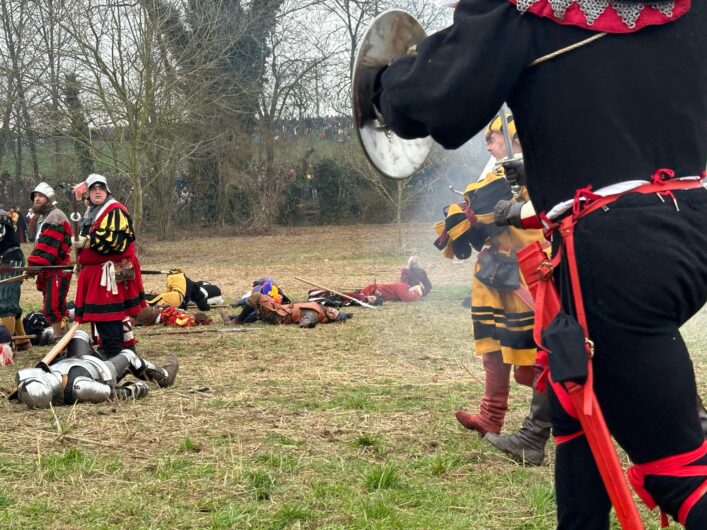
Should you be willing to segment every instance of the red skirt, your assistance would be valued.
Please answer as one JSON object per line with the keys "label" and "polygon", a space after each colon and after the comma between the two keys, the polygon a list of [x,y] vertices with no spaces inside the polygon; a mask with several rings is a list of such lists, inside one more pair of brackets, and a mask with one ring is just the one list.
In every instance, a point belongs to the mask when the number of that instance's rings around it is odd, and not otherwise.
{"label": "red skirt", "polygon": [[115,295],[100,284],[102,273],[102,263],[94,264],[84,264],[79,272],[75,305],[75,321],[80,322],[95,322],[120,321],[127,317],[135,316],[147,305],[144,294],[139,261],[135,255],[126,258],[131,261],[135,272],[135,279],[128,281],[118,282],[118,291]]}

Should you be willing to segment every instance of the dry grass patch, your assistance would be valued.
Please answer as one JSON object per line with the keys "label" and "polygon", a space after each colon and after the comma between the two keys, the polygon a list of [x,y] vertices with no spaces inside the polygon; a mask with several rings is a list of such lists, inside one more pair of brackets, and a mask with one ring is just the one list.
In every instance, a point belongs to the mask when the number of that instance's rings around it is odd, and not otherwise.
{"label": "dry grass patch", "polygon": [[[239,296],[257,276],[273,275],[292,298],[303,299],[308,287],[293,278],[301,276],[335,288],[359,287],[374,280],[395,281],[409,254],[418,254],[435,287],[426,300],[411,304],[387,304],[378,310],[354,309],[355,318],[347,323],[319,326],[314,330],[256,325],[250,333],[141,337],[138,351],[156,362],[176,352],[182,365],[174,388],[154,391],[141,402],[64,407],[51,411],[31,411],[17,404],[0,401],[0,481],[0,528],[372,528],[547,529],[555,527],[551,467],[521,468],[457,425],[452,412],[464,406],[475,407],[481,394],[483,377],[480,362],[470,357],[469,314],[459,303],[468,292],[470,264],[445,261],[431,245],[435,233],[426,224],[405,226],[406,250],[395,249],[395,226],[364,226],[288,229],[268,237],[191,239],[169,242],[147,241],[140,258],[146,268],[181,267],[190,277],[219,283],[229,301]],[[686,327],[686,339],[698,354],[697,371],[703,368],[707,326],[703,314]],[[530,398],[530,390],[515,386],[512,391],[508,428],[519,427]],[[18,366],[32,365],[45,351],[41,349],[17,356]],[[24,288],[27,307],[39,307],[39,298],[28,283]],[[0,387],[10,388],[15,370],[0,369]],[[161,290],[164,277],[146,277],[146,290]]]}

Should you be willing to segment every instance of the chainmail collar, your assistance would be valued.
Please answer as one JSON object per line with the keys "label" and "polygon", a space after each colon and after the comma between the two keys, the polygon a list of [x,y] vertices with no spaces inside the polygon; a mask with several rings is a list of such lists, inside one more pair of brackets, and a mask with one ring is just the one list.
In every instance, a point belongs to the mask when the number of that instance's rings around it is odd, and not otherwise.
{"label": "chainmail collar", "polygon": [[[617,0],[544,0],[550,5],[554,15],[559,20],[563,20],[567,9],[574,4],[578,4],[580,9],[586,18],[587,25],[592,26],[597,19],[611,6],[624,24],[629,28],[634,28],[641,13],[648,5],[668,18],[672,18],[676,0],[647,1]],[[522,14],[542,0],[516,0],[515,4]]]}

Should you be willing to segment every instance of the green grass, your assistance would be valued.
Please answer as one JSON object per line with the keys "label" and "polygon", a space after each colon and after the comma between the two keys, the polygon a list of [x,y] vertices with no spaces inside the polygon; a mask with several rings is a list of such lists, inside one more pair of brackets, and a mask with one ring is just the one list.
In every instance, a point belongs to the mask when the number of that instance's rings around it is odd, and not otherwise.
{"label": "green grass", "polygon": [[[556,527],[552,467],[522,468],[456,423],[454,410],[477,407],[484,379],[480,361],[472,356],[468,312],[459,304],[468,291],[469,265],[442,260],[430,244],[431,231],[427,225],[408,225],[404,237],[429,270],[434,287],[428,298],[416,304],[387,304],[377,310],[352,309],[356,316],[349,322],[302,330],[292,326],[255,327],[256,332],[221,336],[216,333],[176,338],[140,337],[139,352],[159,363],[171,351],[179,350],[180,372],[174,388],[152,391],[144,400],[135,402],[55,408],[63,437],[59,436],[53,414],[0,400],[0,528],[5,529],[354,529],[549,530]],[[406,256],[393,248],[395,227],[353,227],[285,231],[269,238],[186,239],[178,243],[147,242],[141,258],[150,269],[181,265],[192,277],[220,283],[230,299],[246,289],[251,280],[263,274],[275,275],[291,297],[303,299],[308,287],[293,279],[300,275],[334,288],[395,279]],[[704,392],[707,361],[707,313],[703,312],[683,328],[685,339],[694,352],[699,386]],[[520,426],[530,399],[530,390],[512,385],[507,431]],[[47,348],[17,355],[17,366],[33,366]],[[0,368],[0,388],[11,388],[15,367]],[[40,305],[32,285],[24,285],[23,294],[27,307]],[[647,529],[658,530],[659,517],[640,509]],[[159,289],[165,278],[149,277],[145,288]],[[297,249],[306,247],[319,259],[302,258]],[[189,393],[189,389],[208,385],[208,392]],[[550,463],[555,449],[548,445]]]}

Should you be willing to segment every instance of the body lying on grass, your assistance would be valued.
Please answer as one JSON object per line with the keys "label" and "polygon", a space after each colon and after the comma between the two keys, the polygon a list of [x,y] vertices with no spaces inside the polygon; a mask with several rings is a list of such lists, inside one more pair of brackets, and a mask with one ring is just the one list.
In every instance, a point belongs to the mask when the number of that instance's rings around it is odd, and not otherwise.
{"label": "body lying on grass", "polygon": [[149,305],[167,305],[177,308],[186,309],[189,303],[193,303],[202,311],[209,311],[211,306],[224,303],[221,290],[218,286],[205,281],[194,281],[189,278],[178,268],[171,269],[166,279],[166,289],[163,293],[150,295],[147,301]]}
{"label": "body lying on grass", "polygon": [[[258,319],[271,324],[297,324],[303,328],[313,328],[319,323],[342,322],[352,318],[352,314],[343,312],[331,307],[324,307],[316,302],[302,302],[286,304],[281,304],[271,297],[258,292],[253,292],[246,300],[246,306],[257,311]],[[225,324],[238,322],[237,317],[229,317],[226,313],[221,313]]]}
{"label": "body lying on grass", "polygon": [[232,304],[235,307],[241,307],[242,309],[239,315],[233,317],[229,317],[227,324],[233,322],[237,324],[252,323],[256,322],[259,317],[255,307],[247,304],[248,298],[254,293],[260,293],[268,296],[274,300],[277,304],[289,304],[293,302],[290,299],[284,292],[275,279],[268,277],[260,277],[253,282],[250,290],[246,291],[241,297]]}
{"label": "body lying on grass", "polygon": [[374,305],[378,305],[383,301],[394,301],[411,302],[416,301],[427,295],[433,287],[424,269],[420,266],[418,258],[415,255],[409,258],[407,266],[402,269],[399,282],[389,283],[379,283],[375,282],[353,292],[346,292],[345,295],[358,300]]}
{"label": "body lying on grass", "polygon": [[[131,349],[125,349],[106,360],[98,356],[92,348],[88,334],[78,330],[68,346],[62,358],[49,365],[49,372],[39,368],[26,368],[19,370],[16,376],[17,392],[11,395],[31,408],[47,408],[51,405],[69,405],[79,402],[101,403],[106,401],[139,399],[147,395],[149,389],[147,382],[152,382],[161,388],[171,386],[175,381],[179,365],[176,356],[170,356],[164,366],[160,367],[139,356]],[[131,374],[139,380],[118,384],[122,379]]]}

